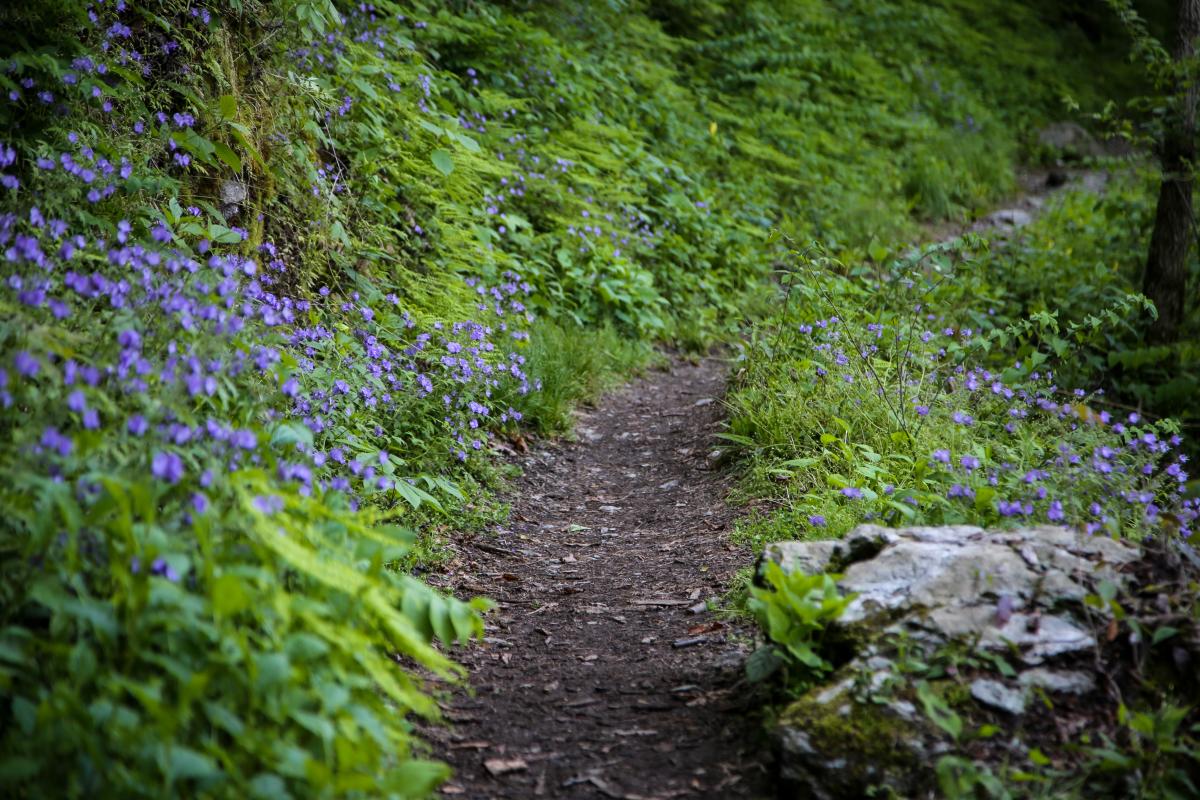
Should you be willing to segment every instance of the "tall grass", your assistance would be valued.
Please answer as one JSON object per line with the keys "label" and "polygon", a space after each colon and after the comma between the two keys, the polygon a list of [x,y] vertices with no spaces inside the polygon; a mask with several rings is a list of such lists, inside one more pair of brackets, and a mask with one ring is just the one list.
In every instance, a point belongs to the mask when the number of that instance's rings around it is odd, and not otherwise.
{"label": "tall grass", "polygon": [[624,337],[611,325],[589,328],[548,320],[540,320],[533,329],[528,357],[533,378],[542,388],[521,398],[519,406],[527,426],[540,433],[551,434],[569,432],[572,425],[572,409],[579,404],[593,402],[606,390],[618,384],[634,371],[642,369],[661,357],[645,342]]}

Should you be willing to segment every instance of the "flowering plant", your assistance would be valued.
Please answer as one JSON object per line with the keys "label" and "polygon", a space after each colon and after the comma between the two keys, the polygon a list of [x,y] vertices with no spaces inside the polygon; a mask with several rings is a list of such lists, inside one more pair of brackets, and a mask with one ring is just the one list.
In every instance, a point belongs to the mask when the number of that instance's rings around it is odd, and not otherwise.
{"label": "flowering plant", "polygon": [[986,331],[955,325],[951,315],[933,311],[932,298],[969,242],[956,247],[937,246],[900,265],[894,273],[864,289],[837,275],[826,258],[797,253],[802,268],[792,275],[791,302],[768,333],[752,341],[742,355],[748,370],[744,386],[733,395],[734,415],[729,439],[756,452],[753,475],[793,504],[789,518],[836,536],[864,519],[892,523],[1071,524],[1092,533],[1139,538],[1168,527],[1188,537],[1198,515],[1197,500],[1186,497],[1187,463],[1177,425],[1169,421],[1147,422],[1136,412],[1119,415],[1103,408],[1104,392],[1057,387],[1048,356],[1037,351],[1002,368],[986,367],[994,342],[1014,336],[1014,327]]}

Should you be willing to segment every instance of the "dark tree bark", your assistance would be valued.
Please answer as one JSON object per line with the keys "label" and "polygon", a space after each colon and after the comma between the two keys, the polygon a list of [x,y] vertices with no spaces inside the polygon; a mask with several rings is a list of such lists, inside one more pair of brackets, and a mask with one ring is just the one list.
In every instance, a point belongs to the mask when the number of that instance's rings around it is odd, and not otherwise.
{"label": "dark tree bark", "polygon": [[[1199,88],[1189,72],[1184,86],[1175,87],[1182,106],[1169,122],[1162,144],[1161,161],[1163,173],[1154,226],[1143,279],[1143,293],[1156,304],[1159,315],[1151,330],[1151,339],[1160,342],[1175,342],[1184,318],[1187,276],[1187,258],[1192,237],[1193,215],[1193,164],[1196,153],[1196,110]],[[1200,32],[1200,0],[1178,0],[1177,39],[1174,55],[1177,62],[1194,57]]]}

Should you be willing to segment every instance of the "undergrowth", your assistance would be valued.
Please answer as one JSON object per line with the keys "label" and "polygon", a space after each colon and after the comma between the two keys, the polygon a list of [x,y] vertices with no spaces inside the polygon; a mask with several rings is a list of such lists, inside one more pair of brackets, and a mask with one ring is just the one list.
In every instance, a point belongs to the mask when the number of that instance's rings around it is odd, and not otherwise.
{"label": "undergrowth", "polygon": [[726,441],[748,457],[742,496],[769,499],[741,523],[739,535],[759,543],[784,538],[837,537],[862,521],[907,524],[1052,522],[1137,539],[1166,527],[1187,537],[1194,528],[1196,484],[1189,480],[1189,460],[1195,453],[1184,434],[1195,425],[1195,332],[1170,347],[1143,344],[1154,309],[1136,290],[1151,217],[1151,185],[1140,172],[1122,170],[1102,196],[1085,190],[1064,193],[1014,241],[995,251],[971,237],[884,259],[886,263],[846,265],[816,248],[796,253],[784,280],[781,310],[757,327],[743,348],[741,377],[730,397],[731,419]]}

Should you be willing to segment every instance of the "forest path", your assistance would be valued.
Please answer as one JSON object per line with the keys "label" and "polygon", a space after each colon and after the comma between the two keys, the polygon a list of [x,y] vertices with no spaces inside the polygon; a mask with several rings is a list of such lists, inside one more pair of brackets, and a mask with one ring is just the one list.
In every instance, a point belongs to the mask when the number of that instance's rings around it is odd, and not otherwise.
{"label": "forest path", "polygon": [[[458,557],[445,575],[434,577],[462,596],[485,595],[496,600],[483,643],[458,652],[476,694],[457,693],[444,711],[450,725],[422,730],[456,774],[442,791],[449,798],[606,798],[653,800],[676,798],[765,798],[773,796],[769,751],[761,726],[762,698],[745,687],[742,666],[755,631],[748,626],[714,618],[704,603],[723,594],[737,568],[751,564],[757,554],[728,540],[736,512],[725,503],[732,475],[710,469],[705,457],[718,442],[727,369],[723,361],[710,357],[694,364],[679,359],[630,383],[578,414],[578,442],[547,442],[517,460],[525,472],[513,488],[509,522],[486,534],[457,538]],[[987,233],[1000,247],[1043,210],[1046,197],[1065,187],[1102,192],[1108,175],[1100,170],[1023,170],[1018,194],[1005,206],[972,223],[929,228],[927,241],[944,241],[970,230]]]}
{"label": "forest path", "polygon": [[498,601],[483,643],[456,654],[469,669],[475,697],[459,693],[445,710],[450,727],[428,731],[439,757],[452,763],[456,775],[443,791],[448,798],[759,798],[770,793],[756,704],[742,683],[742,665],[751,632],[718,620],[703,605],[723,592],[735,570],[752,562],[754,554],[728,542],[734,511],[724,503],[731,477],[705,463],[721,421],[727,364],[712,357],[695,364],[677,360],[630,383],[578,415],[578,442],[548,442],[519,459],[525,473],[516,483],[509,522],[491,533],[458,540],[459,558],[448,580],[460,595],[484,594]]}

